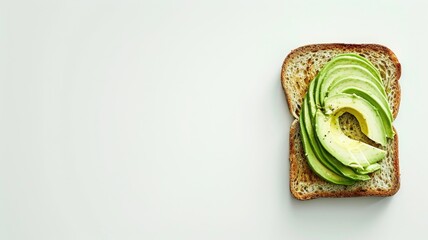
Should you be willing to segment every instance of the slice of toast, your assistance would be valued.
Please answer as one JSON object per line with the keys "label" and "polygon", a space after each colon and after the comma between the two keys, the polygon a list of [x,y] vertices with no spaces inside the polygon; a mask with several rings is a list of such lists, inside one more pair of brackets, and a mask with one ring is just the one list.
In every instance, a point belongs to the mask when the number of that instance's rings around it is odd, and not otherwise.
{"label": "slice of toast", "polygon": [[[322,197],[381,196],[391,196],[399,190],[400,184],[398,145],[398,135],[396,130],[394,139],[388,139],[387,154],[386,158],[380,161],[381,169],[371,174],[371,179],[367,181],[360,181],[350,186],[336,185],[323,180],[310,169],[306,159],[300,137],[299,116],[302,102],[307,91],[309,84],[315,77],[322,67],[333,57],[342,53],[357,53],[371,61],[380,72],[394,119],[398,113],[401,94],[399,80],[401,73],[401,65],[393,52],[384,46],[373,44],[317,44],[300,47],[292,51],[286,58],[282,67],[281,82],[285,92],[290,112],[295,118],[290,129],[290,190],[294,197],[300,200],[304,200]],[[361,132],[358,122],[352,114],[344,114],[340,119],[341,129],[350,137],[370,144],[369,139]]]}

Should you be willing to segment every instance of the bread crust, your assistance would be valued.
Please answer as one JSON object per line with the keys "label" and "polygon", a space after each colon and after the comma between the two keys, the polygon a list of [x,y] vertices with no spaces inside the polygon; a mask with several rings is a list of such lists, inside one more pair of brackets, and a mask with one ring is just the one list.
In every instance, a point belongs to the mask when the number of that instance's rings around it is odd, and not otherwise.
{"label": "bread crust", "polygon": [[[399,81],[401,74],[401,66],[395,54],[388,48],[384,46],[376,44],[354,44],[333,43],[329,44],[322,44],[306,45],[292,50],[284,60],[281,72],[281,81],[286,97],[290,113],[295,117],[290,129],[289,149],[290,149],[289,157],[290,165],[290,190],[293,196],[299,200],[306,200],[323,197],[332,198],[348,197],[367,196],[392,196],[399,190],[400,186],[399,156],[398,145],[398,134],[394,127],[395,134],[393,142],[393,156],[394,176],[389,189],[377,189],[363,188],[356,190],[355,189],[349,190],[345,186],[343,190],[335,191],[319,191],[301,194],[297,190],[296,182],[302,179],[306,179],[309,184],[327,184],[336,185],[327,182],[319,177],[310,169],[303,152],[302,148],[296,149],[296,140],[297,146],[301,146],[299,119],[300,109],[296,108],[292,103],[293,100],[291,90],[287,88],[286,82],[292,80],[287,78],[286,74],[286,70],[289,66],[291,60],[297,56],[310,52],[325,50],[333,50],[341,52],[355,52],[362,53],[365,51],[376,51],[388,56],[396,69],[396,80],[391,88],[395,88],[395,93],[394,104],[391,106],[394,119],[397,117],[401,99],[401,91]],[[303,88],[299,94],[303,98],[307,90]],[[304,159],[303,163],[304,167],[299,166],[298,159]],[[312,78],[316,76],[305,76],[305,78]],[[308,79],[309,83],[312,79]]]}

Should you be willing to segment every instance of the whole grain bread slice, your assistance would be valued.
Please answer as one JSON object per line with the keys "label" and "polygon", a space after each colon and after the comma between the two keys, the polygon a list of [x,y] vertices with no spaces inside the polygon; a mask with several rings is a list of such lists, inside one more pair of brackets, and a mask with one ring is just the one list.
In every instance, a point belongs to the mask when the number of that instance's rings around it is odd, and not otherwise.
{"label": "whole grain bread slice", "polygon": [[[400,184],[398,145],[398,137],[397,130],[394,138],[388,141],[386,158],[380,162],[381,170],[371,174],[371,180],[358,182],[351,186],[343,186],[330,183],[322,179],[312,172],[307,163],[300,137],[300,131],[298,121],[302,102],[310,83],[325,64],[332,58],[341,53],[357,53],[371,61],[380,71],[394,119],[398,113],[401,95],[399,81],[401,74],[401,66],[395,54],[389,49],[383,46],[375,44],[320,44],[303,46],[292,51],[286,58],[283,65],[281,75],[281,81],[287,100],[290,112],[295,118],[290,129],[290,190],[294,197],[300,200],[304,200],[322,197],[381,196],[391,196],[399,190]],[[352,114],[344,114],[340,119],[341,127],[345,134],[352,138],[372,144],[361,131],[358,122]]]}

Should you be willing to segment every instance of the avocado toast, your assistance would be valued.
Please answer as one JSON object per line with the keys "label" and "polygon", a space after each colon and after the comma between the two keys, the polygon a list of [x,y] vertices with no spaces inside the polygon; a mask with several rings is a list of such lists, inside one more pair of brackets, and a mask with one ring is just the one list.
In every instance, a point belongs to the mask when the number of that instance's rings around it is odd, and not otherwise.
{"label": "avocado toast", "polygon": [[[292,51],[284,61],[281,74],[281,80],[291,114],[296,118],[291,125],[290,134],[290,189],[294,197],[301,200],[323,197],[378,196],[389,196],[395,194],[400,187],[398,156],[398,135],[391,123],[397,115],[400,101],[400,91],[399,80],[401,73],[401,67],[394,53],[384,46],[372,44],[319,44],[303,46]],[[366,126],[360,124],[356,113],[350,114],[348,110],[337,116],[339,131],[354,141],[365,145],[383,149],[378,151],[379,155],[375,161],[365,164],[361,162],[349,162],[350,166],[358,168],[358,171],[349,170],[347,166],[338,165],[325,160],[322,156],[326,156],[322,149],[307,147],[315,144],[314,136],[306,134],[307,130],[312,131],[311,126],[315,127],[315,124],[306,124],[309,115],[304,107],[314,110],[325,109],[319,102],[324,101],[318,96],[328,92],[315,82],[323,69],[329,62],[341,56],[345,58],[360,58],[369,63],[375,70],[372,75],[378,76],[379,84],[374,80],[371,85],[364,80],[358,81],[357,77],[349,72],[342,73],[344,78],[350,78],[339,86],[333,87],[329,94],[336,92],[336,101],[341,103],[348,101],[340,91],[351,91],[352,96],[357,95],[365,97],[374,104],[369,104],[374,110],[365,110],[365,115],[384,111],[381,117],[385,129],[375,124],[371,126],[372,130],[381,130],[389,137],[375,142],[369,138],[374,138],[367,131]],[[311,91],[316,105],[312,106],[305,101],[307,93]],[[385,91],[381,94],[372,94],[371,88],[377,84],[381,87],[378,88]],[[318,138],[317,146],[329,146],[322,138]],[[330,135],[325,131],[326,138],[334,141],[337,135]],[[338,153],[337,157],[344,156],[341,160],[346,163],[347,159],[345,155]],[[323,122],[320,115],[319,124]],[[377,102],[372,99],[382,99]],[[337,175],[341,177],[328,178]],[[321,127],[316,128],[321,131]]]}

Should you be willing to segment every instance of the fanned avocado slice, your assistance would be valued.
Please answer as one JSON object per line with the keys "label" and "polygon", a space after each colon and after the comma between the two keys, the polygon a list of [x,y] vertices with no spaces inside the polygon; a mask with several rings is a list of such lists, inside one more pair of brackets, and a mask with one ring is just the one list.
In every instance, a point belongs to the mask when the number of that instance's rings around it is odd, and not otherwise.
{"label": "fanned avocado slice", "polygon": [[337,94],[330,97],[326,100],[324,108],[324,114],[329,115],[335,115],[338,117],[344,113],[348,112],[354,115],[360,124],[361,130],[367,137],[383,146],[387,145],[386,133],[383,121],[377,109],[376,109],[366,100],[354,94],[350,94],[340,93],[342,94]]}
{"label": "fanned avocado slice", "polygon": [[[342,185],[351,185],[355,183],[355,181],[345,177],[341,176],[327,168],[325,165],[318,160],[309,142],[308,136],[304,125],[304,117],[301,116],[299,121],[300,125],[300,130],[302,142],[305,153],[306,159],[307,157],[308,164],[313,171],[319,176],[325,180],[329,182]],[[302,106],[302,110],[306,107]]]}
{"label": "fanned avocado slice", "polygon": [[340,175],[341,174],[339,170],[335,167],[334,167],[332,163],[328,161],[327,160],[322,152],[324,150],[316,138],[316,136],[315,132],[313,128],[312,117],[309,112],[309,101],[305,98],[303,105],[303,107],[301,113],[301,121],[303,121],[306,134],[308,138],[309,142],[310,145],[315,157],[330,170]]}
{"label": "fanned avocado slice", "polygon": [[353,114],[359,122],[361,130],[367,137],[383,146],[387,145],[387,138],[391,138],[395,135],[392,126],[393,117],[387,98],[380,73],[370,61],[356,54],[349,53],[337,55],[325,65],[310,84],[302,105],[300,120],[302,140],[308,162],[313,171],[324,179],[333,183],[347,185],[359,180],[370,180],[368,174],[380,169],[378,162],[386,156],[386,151],[363,142],[352,139],[345,135],[342,131],[339,124],[339,117],[346,112]]}
{"label": "fanned avocado slice", "polygon": [[380,75],[379,71],[367,60],[356,54],[342,54],[337,56],[329,62],[324,67],[320,72],[318,76],[319,80],[317,83],[315,91],[316,95],[315,97],[317,105],[324,105],[324,98],[326,97],[331,84],[338,78],[345,76],[359,77],[368,79],[373,82],[382,94],[386,96],[385,90]]}
{"label": "fanned avocado slice", "polygon": [[326,150],[337,159],[345,165],[354,168],[362,170],[366,167],[383,159],[386,155],[386,151],[374,147],[367,144],[350,138],[343,133],[339,125],[338,115],[330,114],[332,115],[324,115],[319,109],[316,114],[316,132],[321,143]]}
{"label": "fanned avocado slice", "polygon": [[[305,124],[305,129],[313,151],[318,159],[322,163],[329,169],[335,173],[354,180],[368,180],[371,178],[367,175],[354,172],[351,168],[344,165],[325,150],[319,141],[317,137],[314,129],[315,125],[315,119],[316,107],[314,102],[312,101],[314,93],[314,86],[317,80],[315,78],[315,82],[311,84],[308,91],[303,104],[304,107],[301,112],[301,116],[303,116],[303,120]],[[314,171],[320,171],[318,168]]]}

